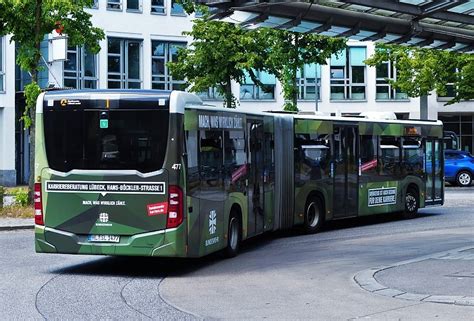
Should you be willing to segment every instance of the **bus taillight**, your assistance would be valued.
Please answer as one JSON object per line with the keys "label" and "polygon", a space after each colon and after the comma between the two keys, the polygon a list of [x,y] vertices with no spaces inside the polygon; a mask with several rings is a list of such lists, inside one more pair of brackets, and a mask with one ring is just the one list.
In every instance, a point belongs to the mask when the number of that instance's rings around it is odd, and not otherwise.
{"label": "bus taillight", "polygon": [[180,187],[172,185],[169,188],[169,202],[168,211],[167,228],[173,228],[179,226],[183,221],[183,193]]}
{"label": "bus taillight", "polygon": [[34,186],[34,200],[35,220],[35,224],[40,225],[44,225],[44,222],[42,208],[41,184],[42,183],[35,183]]}

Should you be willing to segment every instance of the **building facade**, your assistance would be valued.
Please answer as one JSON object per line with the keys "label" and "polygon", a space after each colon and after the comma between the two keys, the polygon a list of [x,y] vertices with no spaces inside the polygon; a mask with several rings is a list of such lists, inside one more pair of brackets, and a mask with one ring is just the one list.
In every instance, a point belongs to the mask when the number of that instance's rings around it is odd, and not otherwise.
{"label": "building facade", "polygon": [[[51,61],[53,35],[42,45],[45,69],[40,76],[41,87],[102,88],[131,88],[177,90],[185,90],[183,79],[173,79],[165,63],[175,60],[178,47],[187,45],[192,40],[182,35],[183,31],[191,30],[194,15],[188,16],[174,0],[98,0],[94,9],[88,9],[92,16],[92,23],[105,31],[106,37],[100,44],[102,49],[96,56],[83,47],[68,47],[66,61]],[[340,115],[348,114],[355,115],[362,112],[383,111],[395,112],[398,118],[420,119],[419,98],[410,98],[392,88],[386,79],[396,77],[396,68],[389,63],[376,68],[367,66],[362,62],[374,53],[374,43],[349,41],[347,50],[328,60],[326,65],[306,65],[298,74],[299,97],[298,106],[301,111]],[[28,158],[29,138],[18,121],[22,111],[21,91],[29,79],[28,75],[15,67],[15,46],[7,36],[0,39],[0,185],[25,184],[29,175]],[[429,97],[429,119],[440,119],[446,122],[446,130],[451,130],[460,135],[462,149],[473,151],[474,102],[464,102],[448,106],[443,106],[448,99],[432,93]],[[284,104],[281,85],[273,75],[262,73],[257,76],[266,86],[266,92],[257,86],[247,77],[244,84],[232,83],[233,94],[238,98],[238,108],[246,110],[281,110]],[[223,102],[212,88],[208,92],[198,94],[210,104],[221,106]]]}

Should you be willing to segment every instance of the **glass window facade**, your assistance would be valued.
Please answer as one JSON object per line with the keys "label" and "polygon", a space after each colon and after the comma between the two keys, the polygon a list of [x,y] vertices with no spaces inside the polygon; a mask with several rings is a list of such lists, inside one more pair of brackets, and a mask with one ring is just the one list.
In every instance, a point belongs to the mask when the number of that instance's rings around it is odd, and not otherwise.
{"label": "glass window facade", "polygon": [[303,100],[315,100],[316,98],[321,101],[321,66],[316,64],[308,64],[298,71],[297,75],[298,95],[298,99]]}
{"label": "glass window facade", "polygon": [[[49,60],[49,43],[46,35],[44,39],[41,43],[40,48],[41,54],[44,59],[45,60],[41,59],[39,65],[41,68],[38,74],[38,85],[42,88],[47,88],[49,80],[49,71],[48,67],[45,62]],[[15,87],[17,91],[23,91],[25,86],[31,82],[31,77],[27,71],[21,70],[19,66],[16,64],[15,81]]]}
{"label": "glass window facade", "polygon": [[159,41],[152,41],[152,59],[152,89],[173,90],[186,90],[185,80],[181,79],[177,79],[173,78],[167,65],[167,63],[177,60],[177,55],[179,48],[186,46],[186,43],[173,42]]}
{"label": "glass window facade", "polygon": [[196,93],[201,99],[206,100],[222,100],[225,98],[221,95],[220,95],[215,87],[212,87],[207,89],[209,90],[197,93]]}
{"label": "glass window facade", "polygon": [[240,100],[271,100],[275,99],[275,90],[276,80],[275,76],[265,72],[259,72],[255,71],[256,76],[264,86],[264,88],[261,88],[252,81],[251,77],[247,73],[244,82],[240,87]]}
{"label": "glass window facade", "polygon": [[460,150],[468,151],[472,154],[474,151],[474,142],[473,138],[474,128],[474,114],[470,113],[471,114],[439,114],[438,119],[444,122],[444,130],[454,132],[458,136],[460,143]]}
{"label": "glass window facade", "polygon": [[397,73],[394,62],[389,61],[388,62],[384,62],[376,67],[376,100],[407,100],[408,98],[407,94],[402,92],[398,91],[390,85],[389,80],[396,80]]}
{"label": "glass window facade", "polygon": [[138,89],[142,87],[141,66],[141,40],[136,40],[116,38],[108,38],[108,88],[128,89],[126,88],[134,89]]}
{"label": "glass window facade", "polygon": [[122,10],[122,1],[120,0],[107,0],[107,9],[110,10]]}
{"label": "glass window facade", "polygon": [[141,0],[127,0],[127,11],[134,12],[140,12],[142,11]]}
{"label": "glass window facade", "polygon": [[330,100],[366,100],[366,65],[363,63],[366,58],[366,47],[349,47],[337,54],[332,55],[331,59],[330,76],[330,80],[331,86],[330,91],[331,93]]}
{"label": "glass window facade", "polygon": [[93,54],[85,47],[73,46],[68,48],[67,53],[67,59],[64,63],[64,71],[63,75],[64,79],[63,83],[64,87],[68,87],[78,89],[82,89],[87,88],[96,90],[98,81],[97,72],[97,55]]}
{"label": "glass window facade", "polygon": [[166,13],[165,2],[164,0],[151,0],[151,13],[156,14],[164,14]]}
{"label": "glass window facade", "polygon": [[185,16],[186,14],[182,5],[180,4],[175,0],[171,0],[171,14],[174,15],[180,15]]}

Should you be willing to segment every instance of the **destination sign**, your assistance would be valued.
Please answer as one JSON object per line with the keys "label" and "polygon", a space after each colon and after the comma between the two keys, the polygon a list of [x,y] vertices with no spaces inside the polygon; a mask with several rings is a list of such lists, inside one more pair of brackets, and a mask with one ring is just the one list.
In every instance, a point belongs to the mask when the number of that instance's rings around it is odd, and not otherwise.
{"label": "destination sign", "polygon": [[85,193],[119,194],[165,194],[165,184],[162,182],[153,183],[139,182],[95,182],[73,181],[46,181],[46,192],[54,192]]}
{"label": "destination sign", "polygon": [[214,115],[200,114],[198,116],[199,128],[202,129],[243,129],[243,117],[240,115],[225,116],[221,115]]}
{"label": "destination sign", "polygon": [[396,204],[397,187],[392,187],[394,188],[387,188],[369,189],[368,192],[368,206],[370,207]]}

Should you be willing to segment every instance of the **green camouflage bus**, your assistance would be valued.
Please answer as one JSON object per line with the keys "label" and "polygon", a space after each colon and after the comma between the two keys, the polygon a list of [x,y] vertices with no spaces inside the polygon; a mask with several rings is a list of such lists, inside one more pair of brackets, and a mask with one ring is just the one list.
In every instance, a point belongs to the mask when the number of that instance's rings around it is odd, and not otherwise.
{"label": "green camouflage bus", "polygon": [[179,257],[198,257],[222,250],[227,256],[235,256],[241,241],[265,232],[301,227],[307,233],[317,232],[325,221],[383,213],[400,212],[409,217],[416,216],[418,209],[430,205],[442,205],[444,193],[443,168],[443,131],[441,122],[385,120],[276,113],[243,112],[204,105],[198,97],[190,93],[138,90],[93,90],[89,91],[54,91],[41,94],[36,107],[35,212],[35,243],[37,252],[58,253]]}

